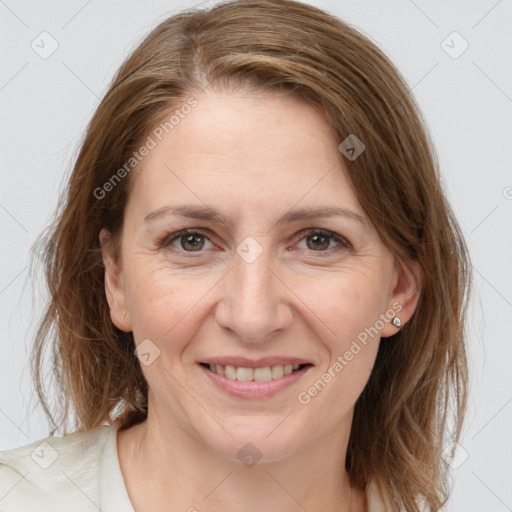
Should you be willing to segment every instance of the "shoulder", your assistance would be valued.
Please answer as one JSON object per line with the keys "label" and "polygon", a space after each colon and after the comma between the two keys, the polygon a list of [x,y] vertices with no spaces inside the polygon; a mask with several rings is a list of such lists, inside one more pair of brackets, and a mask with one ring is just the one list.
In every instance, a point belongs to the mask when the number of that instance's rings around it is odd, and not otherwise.
{"label": "shoulder", "polygon": [[60,437],[50,437],[16,448],[0,452],[0,512],[22,511],[27,512],[38,510],[38,512],[68,510],[97,510],[99,482],[99,473],[103,452],[114,427],[103,426],[88,432],[77,432]]}

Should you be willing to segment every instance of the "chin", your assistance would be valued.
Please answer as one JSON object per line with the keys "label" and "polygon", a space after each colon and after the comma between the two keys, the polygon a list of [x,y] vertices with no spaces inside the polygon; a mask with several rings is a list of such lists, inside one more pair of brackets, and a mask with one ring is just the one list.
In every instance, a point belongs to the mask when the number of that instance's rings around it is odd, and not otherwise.
{"label": "chin", "polygon": [[225,427],[231,436],[225,433],[220,437],[212,437],[212,432],[205,433],[203,440],[211,449],[227,460],[236,461],[249,466],[258,463],[275,462],[285,459],[297,451],[299,445],[298,440],[298,433],[294,434],[287,429],[274,418],[261,418],[261,422],[253,416],[248,417],[236,417],[236,421],[226,422]]}

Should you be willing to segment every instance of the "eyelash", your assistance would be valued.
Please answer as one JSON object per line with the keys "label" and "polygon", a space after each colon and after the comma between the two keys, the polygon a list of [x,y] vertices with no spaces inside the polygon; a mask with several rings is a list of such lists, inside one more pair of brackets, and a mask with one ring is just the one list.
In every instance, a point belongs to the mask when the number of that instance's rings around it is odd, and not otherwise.
{"label": "eyelash", "polygon": [[[333,250],[340,249],[350,249],[353,247],[346,238],[334,232],[328,230],[316,228],[309,228],[298,233],[294,238],[294,242],[298,243],[307,238],[314,235],[318,235],[332,239],[340,244],[340,246],[324,250],[317,250],[319,251],[309,250],[313,253],[316,253],[320,256],[331,255]],[[172,242],[185,236],[202,236],[209,240],[208,235],[201,230],[193,228],[189,228],[167,235],[162,239],[158,243],[159,248],[168,248]],[[173,250],[191,255],[188,257],[196,257],[202,253],[202,250],[196,251],[187,251],[183,249],[177,249],[173,248]],[[197,256],[193,255],[198,252]]]}

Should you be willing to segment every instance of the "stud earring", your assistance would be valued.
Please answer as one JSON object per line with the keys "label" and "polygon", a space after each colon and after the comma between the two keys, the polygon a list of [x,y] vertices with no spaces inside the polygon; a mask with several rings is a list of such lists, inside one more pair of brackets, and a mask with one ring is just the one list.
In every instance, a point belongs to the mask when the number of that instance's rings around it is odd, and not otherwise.
{"label": "stud earring", "polygon": [[392,320],[393,325],[397,327],[398,328],[402,327],[402,323],[401,319],[397,316],[395,316]]}

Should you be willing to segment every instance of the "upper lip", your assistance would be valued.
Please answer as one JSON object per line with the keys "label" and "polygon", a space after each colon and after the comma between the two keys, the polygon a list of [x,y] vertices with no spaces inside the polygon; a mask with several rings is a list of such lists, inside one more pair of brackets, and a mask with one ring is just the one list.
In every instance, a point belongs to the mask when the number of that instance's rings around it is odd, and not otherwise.
{"label": "upper lip", "polygon": [[223,356],[221,357],[214,357],[201,360],[200,362],[208,364],[217,364],[223,366],[229,365],[237,367],[254,368],[260,368],[269,366],[280,365],[297,364],[301,365],[306,364],[313,364],[309,361],[301,358],[293,357],[272,356],[256,359],[251,359],[244,357],[239,357]]}

